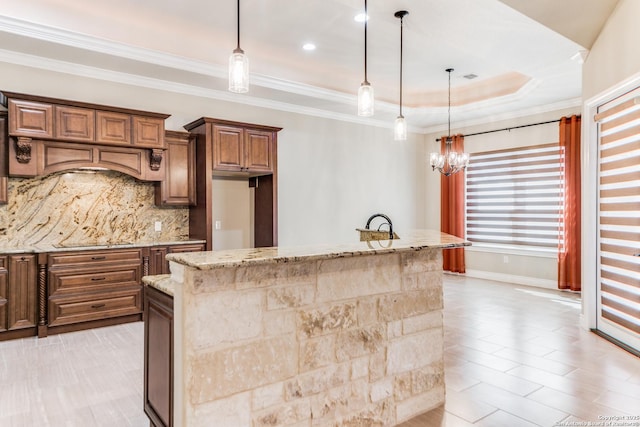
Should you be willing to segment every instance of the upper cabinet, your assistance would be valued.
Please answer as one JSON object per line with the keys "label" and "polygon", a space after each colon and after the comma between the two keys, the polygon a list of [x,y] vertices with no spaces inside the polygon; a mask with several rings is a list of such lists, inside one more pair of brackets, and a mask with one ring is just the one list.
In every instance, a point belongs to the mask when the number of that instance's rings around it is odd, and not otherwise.
{"label": "upper cabinet", "polygon": [[141,180],[158,181],[164,179],[164,169],[161,164],[166,147],[164,137],[164,121],[170,115],[86,103],[4,92],[1,97],[8,110],[9,162],[9,174],[13,176],[32,177],[62,170],[84,167],[101,167],[120,171]]}
{"label": "upper cabinet", "polygon": [[166,131],[164,139],[167,147],[164,158],[165,172],[165,179],[156,184],[155,201],[157,205],[166,206],[188,206],[196,204],[195,156],[195,143],[194,139],[188,132]]}
{"label": "upper cabinet", "polygon": [[245,125],[213,124],[213,145],[212,149],[214,174],[227,175],[231,172],[253,175],[261,175],[272,173],[274,169],[274,144],[275,132],[271,130],[256,129]]}

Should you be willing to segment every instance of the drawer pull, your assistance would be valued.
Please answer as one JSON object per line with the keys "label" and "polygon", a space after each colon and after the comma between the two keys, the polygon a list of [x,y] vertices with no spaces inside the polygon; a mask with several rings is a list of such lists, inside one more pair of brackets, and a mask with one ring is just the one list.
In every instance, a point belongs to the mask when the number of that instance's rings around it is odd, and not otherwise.
{"label": "drawer pull", "polygon": [[106,277],[99,277],[95,278],[91,278],[92,281],[101,281],[106,280]]}
{"label": "drawer pull", "polygon": [[107,304],[101,303],[103,304],[95,304],[91,306],[91,308],[96,309],[104,307]]}
{"label": "drawer pull", "polygon": [[103,260],[107,258],[104,256],[92,256],[91,259],[94,260]]}

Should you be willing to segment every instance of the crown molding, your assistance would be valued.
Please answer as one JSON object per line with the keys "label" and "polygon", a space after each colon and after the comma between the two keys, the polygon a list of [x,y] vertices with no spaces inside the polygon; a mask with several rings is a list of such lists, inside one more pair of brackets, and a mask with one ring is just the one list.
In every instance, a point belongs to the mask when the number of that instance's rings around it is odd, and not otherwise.
{"label": "crown molding", "polygon": [[[0,31],[22,36],[38,40],[92,51],[128,59],[136,61],[176,69],[223,79],[227,79],[228,69],[223,66],[154,50],[137,47],[118,42],[106,40],[57,28],[4,16],[0,16]],[[251,84],[285,92],[350,105],[356,105],[356,88],[353,95],[337,91],[299,83],[293,81],[275,78],[251,72]],[[375,106],[382,111],[391,111],[398,107],[394,104],[378,101]]]}
{"label": "crown molding", "polygon": [[[393,124],[382,120],[360,117],[355,114],[340,113],[278,101],[269,100],[244,94],[236,94],[226,91],[217,90],[199,86],[180,83],[94,67],[0,49],[0,61],[17,65],[74,75],[94,79],[129,85],[218,100],[312,116],[391,129]],[[354,96],[352,102],[355,112],[356,97]]]}
{"label": "crown molding", "polygon": [[[576,108],[581,107],[583,103],[582,98],[574,98],[546,105],[522,109],[507,113],[484,116],[480,119],[476,119],[464,121],[456,122],[455,126],[456,130],[473,126],[484,125],[490,122],[494,123],[500,121],[509,120],[557,111],[565,109]],[[422,133],[427,134],[434,134],[447,130],[447,125],[437,125],[439,126],[426,127],[421,129]]]}

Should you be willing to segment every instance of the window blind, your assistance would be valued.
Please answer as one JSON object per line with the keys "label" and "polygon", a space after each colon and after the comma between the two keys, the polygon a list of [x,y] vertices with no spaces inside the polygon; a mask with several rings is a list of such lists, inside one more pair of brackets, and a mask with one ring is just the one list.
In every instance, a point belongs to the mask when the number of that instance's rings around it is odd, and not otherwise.
{"label": "window blind", "polygon": [[466,191],[467,239],[472,242],[493,245],[527,247],[557,252],[559,245],[562,240],[563,172],[562,168],[563,158],[562,148],[556,143],[502,150],[481,152],[471,154],[466,174]]}
{"label": "window blind", "polygon": [[608,105],[595,117],[600,123],[599,134],[599,236],[601,316],[637,334],[640,333],[640,111],[639,98],[633,98],[625,102]]}

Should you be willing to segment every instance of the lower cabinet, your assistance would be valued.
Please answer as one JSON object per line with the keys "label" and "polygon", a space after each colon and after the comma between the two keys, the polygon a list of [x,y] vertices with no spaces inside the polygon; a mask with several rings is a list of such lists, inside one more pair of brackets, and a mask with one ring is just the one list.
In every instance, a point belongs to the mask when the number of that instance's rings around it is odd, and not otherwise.
{"label": "lower cabinet", "polygon": [[37,280],[36,255],[32,254],[0,255],[0,340],[36,335],[37,315]]}
{"label": "lower cabinet", "polygon": [[172,297],[149,286],[145,286],[144,319],[144,410],[151,422],[151,427],[167,427],[173,425],[173,360],[174,352],[173,343],[174,339],[173,332],[173,301]]}
{"label": "lower cabinet", "polygon": [[49,333],[62,332],[140,320],[142,316],[142,289],[141,282],[143,262],[142,257],[142,249],[135,248],[55,253],[48,256],[48,282],[47,327]]}
{"label": "lower cabinet", "polygon": [[166,255],[172,253],[195,252],[204,251],[204,244],[186,244],[182,245],[162,246],[150,248],[149,263],[149,275],[170,274],[169,263],[166,259]]}

